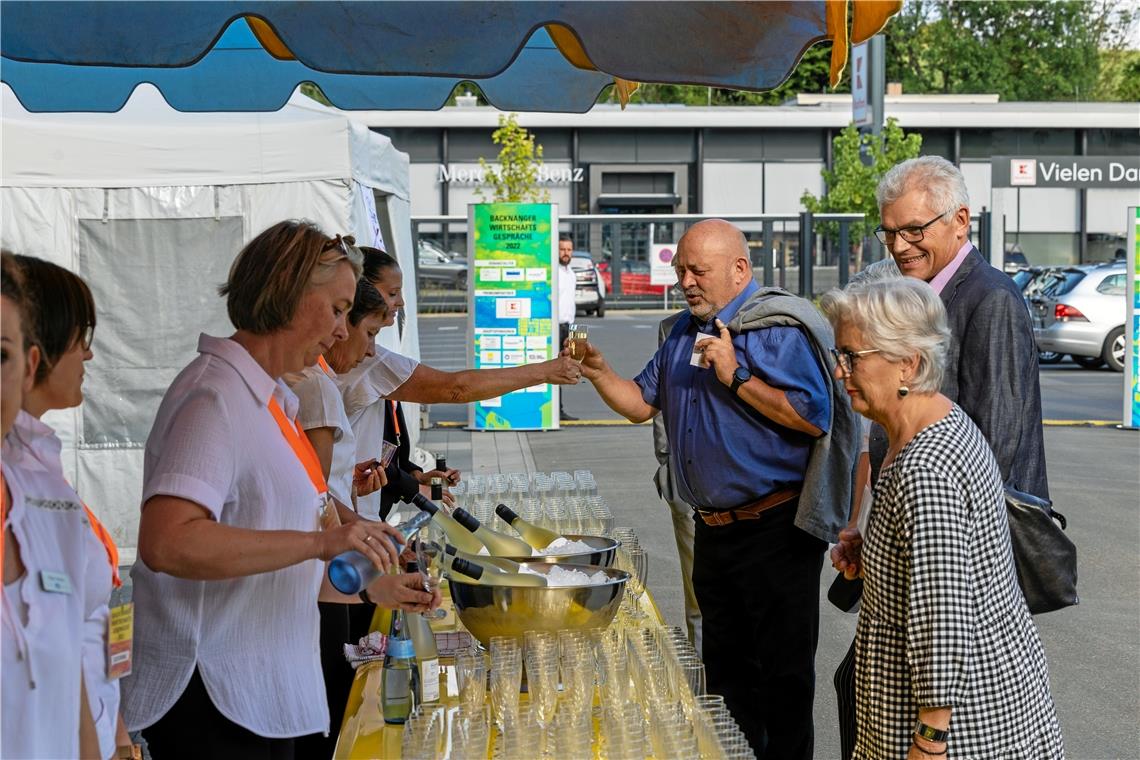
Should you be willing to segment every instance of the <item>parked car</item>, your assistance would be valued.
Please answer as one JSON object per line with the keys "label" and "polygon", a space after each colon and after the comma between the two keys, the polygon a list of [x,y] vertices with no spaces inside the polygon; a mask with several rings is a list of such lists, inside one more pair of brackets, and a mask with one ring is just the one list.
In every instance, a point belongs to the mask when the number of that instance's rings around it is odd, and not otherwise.
{"label": "parked car", "polygon": [[577,308],[583,310],[586,315],[594,314],[598,317],[604,317],[606,288],[597,266],[589,252],[582,251],[573,251],[570,266],[574,270],[576,278],[575,303]]}
{"label": "parked car", "polygon": [[1078,364],[1091,369],[1106,364],[1114,371],[1123,371],[1125,348],[1124,325],[1126,310],[1127,275],[1125,266],[1119,263],[1068,267],[1055,271],[1040,292],[1030,297],[1036,341],[1039,350],[1071,355]]}
{"label": "parked car", "polygon": [[459,254],[446,252],[432,241],[420,238],[418,246],[418,278],[421,286],[433,284],[467,290],[468,264],[467,258]]}
{"label": "parked car", "polygon": [[[1056,269],[1037,267],[1022,267],[1010,275],[1015,285],[1021,290],[1026,307],[1032,320],[1035,311],[1030,301],[1030,295],[1038,293],[1045,283],[1053,281],[1052,274]],[[1043,365],[1060,363],[1066,355],[1052,351],[1038,351],[1039,364]]]}
{"label": "parked car", "polygon": [[[650,265],[645,261],[625,259],[621,261],[621,273],[620,277],[621,291],[623,295],[663,295],[666,286],[650,285]],[[607,289],[612,293],[612,271],[608,261],[601,261],[598,266]]]}

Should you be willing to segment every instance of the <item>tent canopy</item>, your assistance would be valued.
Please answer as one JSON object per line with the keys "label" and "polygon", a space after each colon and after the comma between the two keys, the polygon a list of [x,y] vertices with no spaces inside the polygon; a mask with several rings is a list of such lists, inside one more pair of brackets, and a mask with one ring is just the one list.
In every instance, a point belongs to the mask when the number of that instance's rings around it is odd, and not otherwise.
{"label": "tent canopy", "polygon": [[355,2],[108,2],[41,2],[6,0],[0,7],[0,51],[4,58],[0,74],[30,111],[112,111],[122,106],[133,88],[146,81],[158,87],[173,107],[182,111],[275,110],[305,80],[318,84],[334,105],[349,110],[438,109],[461,80],[477,83],[493,105],[505,110],[586,111],[609,82],[659,82],[757,90],[771,89],[784,80],[810,45],[832,41],[831,84],[835,85],[846,62],[848,42],[869,39],[902,5],[896,0],[853,0],[848,25],[848,0],[809,0],[749,2],[405,2],[382,0]]}

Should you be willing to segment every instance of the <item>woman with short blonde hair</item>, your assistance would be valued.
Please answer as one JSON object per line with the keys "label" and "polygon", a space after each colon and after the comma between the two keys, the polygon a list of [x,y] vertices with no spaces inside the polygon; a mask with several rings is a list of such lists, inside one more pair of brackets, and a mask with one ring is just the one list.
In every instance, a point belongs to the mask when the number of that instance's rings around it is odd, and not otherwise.
{"label": "woman with short blonde hair", "polygon": [[[317,598],[326,561],[347,550],[359,550],[385,571],[397,558],[390,526],[360,520],[336,527],[321,520],[329,514],[327,485],[315,452],[296,422],[298,400],[280,378],[313,364],[338,340],[346,338],[346,317],[353,303],[360,263],[342,236],[329,237],[311,222],[283,221],[258,234],[239,254],[221,291],[236,332],[227,339],[201,335],[198,356],[175,379],[164,396],[146,444],[137,562],[132,571],[137,619],[134,672],[123,681],[123,713],[129,729],[141,731],[157,757],[293,757],[295,737],[331,730],[319,659]],[[426,610],[433,596],[413,587],[416,575],[391,599],[377,600],[389,606]]]}

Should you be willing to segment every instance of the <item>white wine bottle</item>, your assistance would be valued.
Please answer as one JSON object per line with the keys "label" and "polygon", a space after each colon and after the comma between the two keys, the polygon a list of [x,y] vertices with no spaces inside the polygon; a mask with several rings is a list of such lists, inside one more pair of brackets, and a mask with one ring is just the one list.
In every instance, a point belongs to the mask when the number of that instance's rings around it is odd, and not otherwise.
{"label": "white wine bottle", "polygon": [[440,506],[423,496],[419,491],[419,483],[413,478],[405,473],[401,473],[401,477],[398,483],[398,490],[403,500],[412,504],[421,510],[431,515],[431,519],[443,530],[448,542],[468,553],[477,555],[484,547],[483,543],[473,534],[461,526]]}
{"label": "white wine bottle", "polygon": [[485,545],[489,554],[502,557],[528,557],[533,555],[533,549],[529,544],[519,539],[492,530],[481,524],[479,520],[462,508],[454,510],[452,516],[455,521],[472,533],[475,537]]}
{"label": "white wine bottle", "polygon": [[[420,613],[408,612],[406,618],[409,634],[414,646],[415,659],[419,672],[418,684],[420,691],[415,701],[416,704],[439,702],[440,695],[440,679],[439,654],[434,635],[427,620]],[[406,572],[411,573],[419,572],[418,564],[410,561],[406,566]]]}
{"label": "white wine bottle", "polygon": [[545,576],[528,573],[495,572],[487,570],[483,566],[458,557],[451,557],[451,561],[446,565],[452,572],[461,576],[458,580],[476,583],[482,585],[521,587],[540,587],[547,586],[547,580]]}
{"label": "white wine bottle", "polygon": [[518,573],[521,566],[519,562],[506,558],[487,555],[473,555],[458,549],[449,543],[444,550],[447,554],[481,565],[487,570],[493,572],[503,572]]}
{"label": "white wine bottle", "polygon": [[516,513],[504,504],[499,504],[496,508],[496,514],[514,528],[529,545],[538,550],[544,549],[552,543],[564,537],[554,532],[525,521]]}

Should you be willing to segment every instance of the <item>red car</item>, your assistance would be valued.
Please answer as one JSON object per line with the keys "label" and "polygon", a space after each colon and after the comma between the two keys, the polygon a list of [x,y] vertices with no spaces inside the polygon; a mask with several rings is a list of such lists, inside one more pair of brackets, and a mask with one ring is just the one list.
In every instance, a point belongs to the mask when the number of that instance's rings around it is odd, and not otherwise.
{"label": "red car", "polygon": [[[663,295],[666,286],[650,285],[650,268],[647,262],[626,260],[621,262],[622,270],[620,281],[622,295]],[[609,262],[604,260],[598,263],[598,268],[605,284],[607,293],[613,293],[612,284],[612,274]]]}

